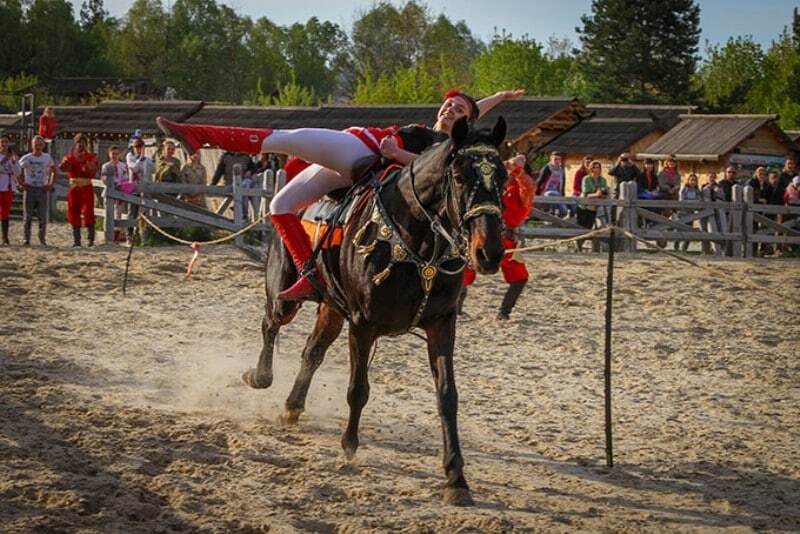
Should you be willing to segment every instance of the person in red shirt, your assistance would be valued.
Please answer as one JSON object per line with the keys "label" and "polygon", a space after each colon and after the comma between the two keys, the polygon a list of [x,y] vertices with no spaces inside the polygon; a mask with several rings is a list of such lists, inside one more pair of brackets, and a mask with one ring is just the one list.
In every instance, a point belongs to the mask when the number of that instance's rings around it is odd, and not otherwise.
{"label": "person in red shirt", "polygon": [[[502,216],[505,227],[503,238],[503,244],[506,250],[517,248],[517,243],[515,233],[515,229],[525,222],[533,206],[535,183],[525,168],[526,159],[524,155],[517,155],[506,162],[509,178],[505,186],[503,194],[503,212]],[[505,280],[509,286],[503,299],[497,316],[497,320],[508,320],[511,312],[527,282],[529,274],[525,265],[516,253],[506,253],[501,263],[501,269]],[[475,271],[468,267],[464,270],[463,289],[460,297],[459,308],[460,313],[467,291],[467,287],[473,283],[476,277]]]}
{"label": "person in red shirt", "polygon": [[81,218],[83,218],[83,225],[87,227],[88,246],[93,246],[95,238],[94,195],[92,180],[96,176],[98,169],[98,163],[96,155],[87,151],[87,140],[83,134],[78,134],[74,137],[72,150],[62,160],[59,168],[69,176],[69,190],[67,196],[67,211],[68,221],[73,229],[74,248],[81,246]]}
{"label": "person in red shirt", "polygon": [[38,127],[38,134],[48,140],[55,138],[57,126],[57,121],[55,115],[54,108],[50,106],[47,106],[40,117]]}
{"label": "person in red shirt", "polygon": [[582,188],[582,181],[585,176],[589,174],[589,167],[593,159],[592,155],[586,155],[583,159],[580,167],[576,171],[574,175],[572,193],[573,196],[581,196]]}

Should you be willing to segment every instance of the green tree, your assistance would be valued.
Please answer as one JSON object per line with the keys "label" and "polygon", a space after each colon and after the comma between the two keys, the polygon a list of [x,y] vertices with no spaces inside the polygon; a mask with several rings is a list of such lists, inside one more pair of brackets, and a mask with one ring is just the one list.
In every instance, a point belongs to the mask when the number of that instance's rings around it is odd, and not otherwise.
{"label": "green tree", "polygon": [[255,21],[251,30],[246,36],[246,43],[245,47],[249,52],[248,60],[249,64],[245,73],[245,87],[252,88],[246,97],[248,102],[269,105],[273,97],[277,95],[278,88],[290,78],[291,69],[282,52],[282,29],[264,16]]}
{"label": "green tree", "polygon": [[81,48],[81,31],[73,15],[72,5],[64,0],[32,0],[27,13],[27,22],[24,28],[25,33],[33,40],[26,62],[30,72],[45,80],[51,78],[61,76],[71,76],[83,74],[85,53]]}
{"label": "green tree", "polygon": [[473,61],[472,68],[474,78],[473,91],[476,95],[485,95],[509,88],[525,88],[528,95],[562,95],[569,94],[579,86],[575,80],[577,72],[574,59],[565,53],[559,52],[557,58],[543,52],[543,47],[533,39],[526,36],[516,39],[506,34],[495,36],[486,51]]}
{"label": "green tree", "polygon": [[335,92],[339,69],[346,64],[345,52],[348,46],[348,38],[338,25],[330,22],[320,22],[316,17],[312,17],[304,24],[296,23],[281,30],[282,52],[295,78],[290,82],[312,89],[312,94],[328,97]]}
{"label": "green tree", "polygon": [[3,28],[0,32],[0,48],[3,52],[0,56],[0,79],[20,74],[23,66],[27,66],[30,51],[28,46],[30,41],[25,29],[25,23],[22,0],[1,0],[0,5],[0,18],[3,22]]}
{"label": "green tree", "polygon": [[387,1],[383,0],[364,13],[354,22],[351,35],[353,60],[358,72],[363,74],[369,69],[378,76],[391,74],[400,69],[412,67],[423,52],[422,38],[429,25],[429,17],[427,7],[423,4],[410,0],[398,8]]}
{"label": "green tree", "polygon": [[695,78],[695,86],[699,95],[708,111],[720,113],[738,112],[745,113],[751,111],[748,95],[754,86],[759,84],[764,77],[764,66],[765,54],[760,45],[748,37],[732,37],[722,46],[709,46],[707,50],[707,59],[699,68]]}
{"label": "green tree", "polygon": [[168,63],[167,35],[168,29],[168,17],[164,10],[161,0],[135,0],[121,22],[120,30],[111,44],[111,53],[112,61],[121,67],[123,74],[127,76],[148,78],[159,84],[166,84],[165,69]]}
{"label": "green tree", "polygon": [[773,43],[767,51],[763,61],[763,75],[747,94],[747,108],[749,112],[768,113],[776,113],[780,115],[780,124],[784,129],[796,128],[800,127],[800,84],[797,79],[800,71],[800,54],[794,45],[792,35],[787,30]]}
{"label": "green tree", "polygon": [[[422,49],[420,62],[428,69],[435,78],[442,79],[449,76],[453,78],[453,85],[468,86],[471,82],[470,64],[485,48],[484,44],[473,35],[464,21],[453,24],[443,13],[432,23],[428,27],[422,38]],[[450,71],[445,74],[442,70]]]}
{"label": "green tree", "polygon": [[700,9],[694,0],[592,0],[592,14],[581,16],[582,27],[576,29],[580,34],[582,49],[580,55],[581,66],[585,79],[590,81],[590,98],[610,102],[641,102],[684,103],[690,101],[691,91],[690,82],[697,60]]}

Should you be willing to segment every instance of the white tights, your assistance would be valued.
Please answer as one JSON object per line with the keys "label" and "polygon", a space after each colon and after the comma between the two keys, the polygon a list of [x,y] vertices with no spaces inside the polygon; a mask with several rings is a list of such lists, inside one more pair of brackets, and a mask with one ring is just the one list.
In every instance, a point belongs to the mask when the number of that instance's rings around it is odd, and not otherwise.
{"label": "white tights", "polygon": [[262,152],[294,155],[313,164],[298,174],[272,199],[269,211],[273,214],[295,213],[319,199],[330,191],[352,185],[352,167],[358,160],[375,154],[359,138],[347,132],[316,128],[304,128],[293,130],[275,130],[262,142]]}

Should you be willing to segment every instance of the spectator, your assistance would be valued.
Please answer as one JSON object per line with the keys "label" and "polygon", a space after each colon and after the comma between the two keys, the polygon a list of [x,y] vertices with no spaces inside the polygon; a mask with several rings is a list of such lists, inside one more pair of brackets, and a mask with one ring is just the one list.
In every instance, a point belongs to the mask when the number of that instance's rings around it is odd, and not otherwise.
{"label": "spectator", "polygon": [[24,229],[24,245],[30,245],[32,220],[35,213],[38,220],[38,238],[41,245],[46,247],[46,230],[48,214],[48,192],[53,189],[56,173],[56,166],[50,155],[44,152],[45,140],[41,135],[35,135],[31,142],[32,152],[27,154],[20,159],[19,163],[22,173],[19,179],[20,186],[23,191]]}
{"label": "spectator", "polygon": [[658,174],[656,170],[655,161],[650,158],[644,159],[643,170],[639,175],[637,197],[641,199],[650,200],[654,200],[663,198],[658,189]]}
{"label": "spectator", "polygon": [[10,138],[3,134],[0,138],[0,225],[2,228],[2,241],[3,245],[10,245],[9,236],[9,227],[11,206],[16,189],[17,178],[20,173],[20,168],[15,154],[10,145]]}
{"label": "spectator", "polygon": [[233,179],[234,168],[237,164],[240,166],[243,178],[249,178],[256,169],[255,163],[248,154],[241,153],[225,152],[219,162],[211,181],[211,185],[217,185],[223,177],[224,179],[224,185],[232,185]]}
{"label": "spectator", "polygon": [[[101,166],[101,178],[104,183],[113,183],[116,189],[129,193],[133,191],[133,183],[130,178],[128,168],[126,164],[120,161],[120,151],[118,146],[111,146],[108,151],[109,160]],[[115,210],[115,218],[121,219],[125,203],[121,201],[115,201],[114,212]],[[114,238],[114,242],[120,241],[120,230],[115,228]]]}
{"label": "spectator", "polygon": [[130,178],[134,183],[147,182],[152,182],[155,171],[155,164],[145,153],[145,143],[141,138],[137,137],[133,139],[131,152],[127,153],[126,160]]}
{"label": "spectator", "polygon": [[179,159],[175,156],[176,146],[173,141],[168,140],[163,143],[164,155],[159,159],[155,173],[155,180],[159,182],[168,183],[179,183],[182,181],[181,172],[181,164]]}
{"label": "spectator", "polygon": [[787,154],[785,157],[784,167],[779,176],[779,181],[781,188],[785,190],[789,185],[796,174],[797,176],[797,162],[794,154]]}
{"label": "spectator", "polygon": [[259,158],[255,165],[254,174],[260,174],[268,170],[272,170],[273,172],[277,172],[281,167],[280,163],[277,158],[275,154],[263,153],[259,155]]}
{"label": "spectator", "polygon": [[712,171],[707,174],[707,182],[702,188],[701,192],[709,191],[709,197],[711,201],[726,201],[725,191],[717,181],[717,176],[716,172]]}
{"label": "spectator", "polygon": [[590,174],[590,166],[593,159],[589,154],[583,158],[581,165],[575,173],[573,181],[573,196],[582,196],[582,182],[584,177]]}
{"label": "spectator", "polygon": [[785,188],[781,185],[779,173],[775,171],[770,171],[767,178],[767,182],[762,193],[766,204],[773,205],[784,205],[784,198]]}
{"label": "spectator", "polygon": [[[694,201],[698,201],[702,200],[702,196],[701,191],[698,186],[698,178],[696,174],[692,173],[687,177],[686,182],[679,192],[679,199],[681,202]],[[689,241],[682,241],[682,247],[683,251],[688,251]],[[697,211],[693,209],[683,210],[683,214],[691,214]],[[674,246],[675,250],[678,250],[679,246],[679,242],[675,241]]]}
{"label": "spectator", "polygon": [[[206,168],[202,165],[199,151],[190,155],[189,160],[184,166],[181,172],[182,178],[182,183],[196,185],[206,185],[207,177],[207,173]],[[185,201],[205,208],[205,200],[203,194],[186,194],[182,196]]]}
{"label": "spectator", "polygon": [[[536,194],[550,197],[557,196],[564,196],[565,178],[565,171],[562,164],[562,154],[557,152],[551,152],[549,163],[544,167],[540,173],[536,183]],[[564,205],[557,205],[556,209],[561,217],[566,213]]]}
{"label": "spectator", "polygon": [[615,177],[615,184],[614,188],[615,192],[615,196],[619,196],[619,192],[620,184],[624,182],[634,181],[638,183],[640,182],[641,171],[631,160],[629,153],[622,153],[618,158],[616,163],[609,172],[609,175]]}
{"label": "spectator", "polygon": [[795,176],[792,180],[789,185],[786,189],[784,195],[784,205],[793,207],[796,206],[800,206],[800,176]]}
{"label": "spectator", "polygon": [[57,127],[57,121],[55,115],[54,108],[51,106],[46,106],[38,122],[38,134],[47,141],[49,141],[55,138]]}
{"label": "spectator", "polygon": [[746,185],[751,187],[753,190],[753,198],[755,203],[762,204],[766,204],[766,199],[764,196],[765,188],[767,184],[767,170],[763,167],[758,167],[754,172],[752,177],[747,181]]}
{"label": "spectator", "polygon": [[663,198],[677,201],[681,182],[681,178],[677,168],[677,162],[674,156],[668,156],[664,162],[662,170],[658,174],[658,189]]}
{"label": "spectator", "polygon": [[736,175],[736,169],[731,166],[726,168],[724,177],[719,183],[719,187],[723,190],[724,196],[724,201],[731,202],[733,198],[732,192],[733,186],[737,183],[735,179]]}
{"label": "spectator", "polygon": [[73,230],[74,247],[81,247],[81,218],[87,229],[88,246],[93,246],[95,238],[94,193],[92,179],[96,176],[98,169],[97,156],[87,150],[87,140],[83,134],[77,134],[73,140],[73,147],[68,154],[64,156],[59,168],[69,176],[69,189],[67,197],[68,220]]}
{"label": "spectator", "polygon": [[[608,185],[606,179],[601,176],[602,170],[602,165],[599,160],[595,160],[590,163],[590,174],[584,177],[581,188],[581,196],[585,198],[605,198],[608,194]],[[577,213],[577,222],[582,228],[590,229],[594,226],[597,210],[597,206],[586,205],[588,206],[579,206]],[[578,249],[582,250],[582,242],[579,242]]]}
{"label": "spectator", "polygon": [[[134,135],[131,145],[131,152],[127,153],[126,160],[130,179],[134,184],[147,183],[152,182],[155,171],[155,163],[145,154],[145,144],[140,135]],[[139,206],[134,204],[128,204],[128,219],[138,219],[139,211]],[[129,225],[127,233],[127,242],[130,246],[133,241],[133,237],[134,227]],[[141,222],[140,235],[145,239],[149,232],[149,228]]]}

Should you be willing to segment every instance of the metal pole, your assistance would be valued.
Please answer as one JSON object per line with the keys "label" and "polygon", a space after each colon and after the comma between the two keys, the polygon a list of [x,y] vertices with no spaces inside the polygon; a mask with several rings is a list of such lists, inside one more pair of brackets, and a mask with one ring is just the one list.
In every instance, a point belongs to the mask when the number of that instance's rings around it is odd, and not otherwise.
{"label": "metal pole", "polygon": [[[604,376],[605,418],[606,460],[607,467],[613,467],[612,401],[611,378],[612,348],[611,344],[612,322],[613,284],[614,254],[615,242],[614,244],[615,232],[613,228],[609,231],[606,294],[605,325],[605,353]],[[616,206],[611,206],[611,221],[616,221]]]}

